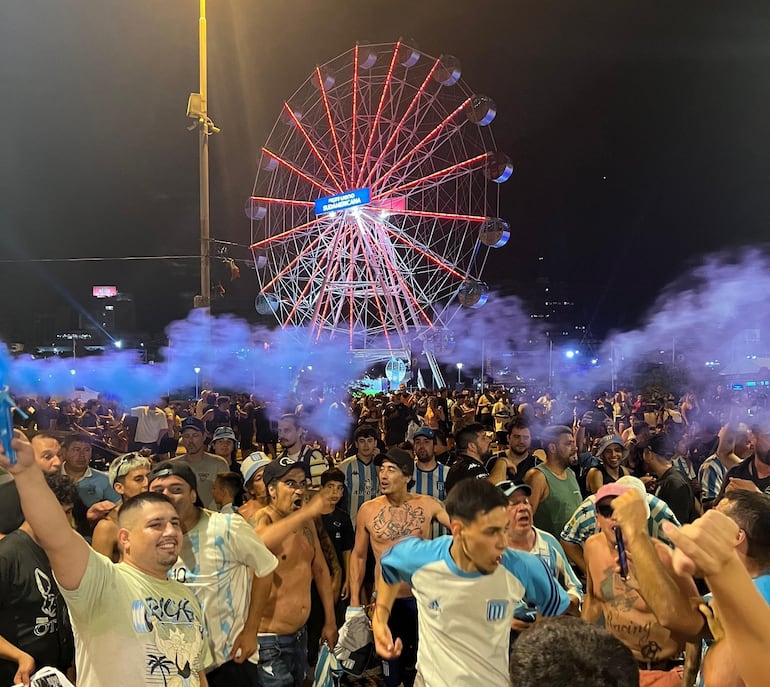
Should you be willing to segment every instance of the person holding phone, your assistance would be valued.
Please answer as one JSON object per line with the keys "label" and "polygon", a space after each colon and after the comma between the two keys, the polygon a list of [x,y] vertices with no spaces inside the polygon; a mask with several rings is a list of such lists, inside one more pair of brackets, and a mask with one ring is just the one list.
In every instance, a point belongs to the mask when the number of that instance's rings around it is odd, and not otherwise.
{"label": "person holding phone", "polygon": [[[597,493],[595,506],[600,531],[585,542],[584,553],[587,570],[587,578],[582,617],[589,622],[598,622],[603,615],[605,627],[631,650],[641,671],[672,671],[671,684],[677,684],[682,679],[676,668],[682,664],[681,659],[686,642],[695,640],[703,626],[703,618],[697,608],[698,592],[691,577],[674,572],[670,550],[665,544],[649,537],[647,525],[649,514],[648,506],[636,490],[626,485],[614,483],[603,486]],[[620,543],[626,555],[627,570],[621,570],[619,558]]]}

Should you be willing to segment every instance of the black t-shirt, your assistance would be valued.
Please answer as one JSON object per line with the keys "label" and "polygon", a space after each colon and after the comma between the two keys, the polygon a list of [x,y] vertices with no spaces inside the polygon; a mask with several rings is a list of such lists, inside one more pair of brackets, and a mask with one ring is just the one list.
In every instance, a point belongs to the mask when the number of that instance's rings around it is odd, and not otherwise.
{"label": "black t-shirt", "polygon": [[24,521],[24,518],[18,493],[17,487],[14,481],[0,484],[0,534],[8,534],[18,529]]}
{"label": "black t-shirt", "polygon": [[752,481],[763,493],[770,494],[770,477],[763,478],[759,478],[756,472],[756,468],[754,463],[756,459],[754,454],[729,470],[726,474],[723,481],[722,490],[719,496],[720,500],[724,495],[725,489],[729,482],[730,478],[738,478]]}
{"label": "black t-shirt", "polygon": [[337,506],[331,514],[321,515],[324,528],[332,541],[338,560],[343,572],[343,584],[345,569],[343,555],[343,551],[352,551],[354,546],[355,536],[353,528],[349,514]]}
{"label": "black t-shirt", "polygon": [[445,493],[448,495],[455,484],[460,481],[467,478],[477,478],[479,479],[489,477],[489,473],[484,465],[476,460],[466,455],[460,455],[452,465],[446,477],[445,484]]}
{"label": "black t-shirt", "polygon": [[[74,655],[74,644],[67,611],[44,551],[27,533],[17,529],[0,541],[0,635],[34,658],[37,667],[52,666],[64,672],[72,664]],[[16,662],[0,659],[0,685],[11,685],[18,667]]]}
{"label": "black t-shirt", "polygon": [[671,509],[682,524],[692,523],[698,516],[695,507],[695,499],[691,484],[676,467],[670,467],[661,477],[658,482],[658,487],[656,491],[656,496],[665,502]]}

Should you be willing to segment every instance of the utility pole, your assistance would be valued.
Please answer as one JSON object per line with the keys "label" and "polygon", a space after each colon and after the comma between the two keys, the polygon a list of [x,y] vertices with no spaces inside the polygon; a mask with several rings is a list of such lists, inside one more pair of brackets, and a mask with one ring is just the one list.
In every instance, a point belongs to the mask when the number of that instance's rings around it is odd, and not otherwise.
{"label": "utility pole", "polygon": [[209,159],[208,140],[210,135],[220,131],[209,117],[207,102],[208,95],[207,74],[207,39],[206,0],[200,0],[199,31],[199,92],[190,94],[187,107],[187,116],[198,121],[188,128],[192,130],[199,128],[199,171],[200,223],[200,294],[194,298],[194,308],[210,308],[211,300],[210,256],[209,169]]}

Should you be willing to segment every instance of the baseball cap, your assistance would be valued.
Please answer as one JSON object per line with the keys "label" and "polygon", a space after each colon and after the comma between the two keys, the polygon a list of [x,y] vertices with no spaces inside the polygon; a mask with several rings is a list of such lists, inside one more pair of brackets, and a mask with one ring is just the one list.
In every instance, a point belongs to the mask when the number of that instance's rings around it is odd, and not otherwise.
{"label": "baseball cap", "polygon": [[205,433],[205,425],[201,419],[191,416],[184,419],[181,424],[181,432],[185,432],[185,429],[192,428],[202,433]]}
{"label": "baseball cap", "polygon": [[617,481],[612,483],[603,485],[596,493],[596,503],[598,503],[602,500],[609,497],[615,497],[619,496],[633,487],[623,484],[619,484]]}
{"label": "baseball cap", "polygon": [[221,426],[216,429],[213,434],[212,442],[216,441],[220,439],[229,439],[236,443],[236,438],[234,433],[231,427],[225,426]]}
{"label": "baseball cap", "polygon": [[665,458],[670,458],[674,456],[675,452],[675,448],[674,444],[666,434],[656,434],[651,437],[647,443],[647,447],[655,454]]}
{"label": "baseball cap", "polygon": [[435,434],[434,430],[426,426],[421,427],[414,433],[413,438],[421,437],[425,437],[431,440],[435,438]]}
{"label": "baseball cap", "polygon": [[605,449],[607,449],[610,445],[615,444],[619,445],[622,449],[626,449],[624,443],[621,437],[617,435],[607,435],[601,439],[595,451],[594,456],[600,459]]}
{"label": "baseball cap", "polygon": [[404,450],[397,448],[391,448],[384,454],[377,455],[374,460],[375,465],[380,466],[386,461],[391,462],[398,466],[405,475],[412,477],[414,470],[414,459],[410,453]]}
{"label": "baseball cap", "polygon": [[631,475],[626,475],[617,480],[617,483],[626,486],[628,486],[634,489],[639,493],[643,500],[648,518],[650,517],[650,511],[648,495],[645,485],[639,478]]}
{"label": "baseball cap", "polygon": [[190,466],[178,459],[161,462],[152,469],[148,476],[148,486],[151,486],[152,482],[157,479],[170,476],[176,476],[186,481],[196,494],[195,506],[202,508],[204,505],[200,498],[197,488],[197,479],[195,474]]}
{"label": "baseball cap", "polygon": [[263,473],[263,481],[266,487],[284,476],[293,469],[302,469],[306,476],[309,476],[308,468],[304,463],[296,461],[287,457],[283,457],[270,461],[267,465]]}
{"label": "baseball cap", "polygon": [[510,480],[506,480],[496,484],[495,486],[501,489],[506,497],[512,496],[516,491],[523,490],[527,496],[531,495],[532,491],[530,486],[525,483],[516,483]]}
{"label": "baseball cap", "polygon": [[249,481],[259,469],[268,465],[272,460],[264,453],[260,451],[255,451],[245,458],[241,464],[241,471],[244,483],[248,483]]}

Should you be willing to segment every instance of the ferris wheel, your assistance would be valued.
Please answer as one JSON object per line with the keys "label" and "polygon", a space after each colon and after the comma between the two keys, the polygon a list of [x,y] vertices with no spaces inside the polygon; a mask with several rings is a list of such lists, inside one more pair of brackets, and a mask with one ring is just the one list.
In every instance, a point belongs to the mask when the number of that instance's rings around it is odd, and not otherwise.
{"label": "ferris wheel", "polygon": [[480,307],[488,297],[482,274],[489,250],[506,244],[510,226],[499,217],[499,185],[513,174],[511,159],[496,150],[490,126],[497,109],[491,98],[474,93],[462,80],[459,60],[451,56],[430,57],[402,39],[395,44],[359,45],[316,69],[286,102],[261,154],[256,180],[245,209],[251,220],[251,245],[260,286],[255,306],[261,314],[274,313],[283,327],[304,327],[315,341],[325,337],[345,339],[350,350],[369,351],[372,360],[404,355],[417,337],[427,341],[444,331],[457,307]]}

